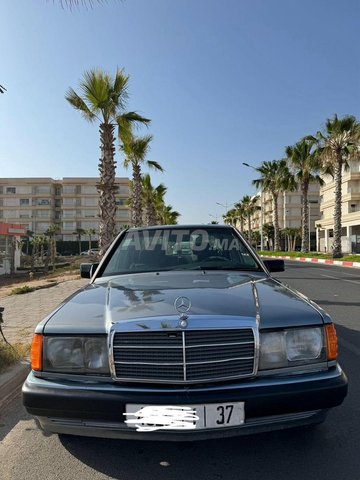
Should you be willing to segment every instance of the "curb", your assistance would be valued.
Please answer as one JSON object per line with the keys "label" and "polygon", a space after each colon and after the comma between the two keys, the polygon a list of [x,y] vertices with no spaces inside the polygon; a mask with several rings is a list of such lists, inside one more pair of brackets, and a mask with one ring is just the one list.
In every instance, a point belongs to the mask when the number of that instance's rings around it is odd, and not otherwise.
{"label": "curb", "polygon": [[311,263],[316,263],[330,265],[340,266],[347,267],[360,268],[360,262],[342,261],[333,260],[329,259],[311,258],[305,257],[300,257],[280,256],[264,255],[261,257],[268,258],[276,258],[289,260],[294,261],[306,262]]}
{"label": "curb", "polygon": [[18,390],[25,380],[27,376],[30,371],[30,364],[25,361],[20,361],[20,362],[11,367],[0,375],[0,412],[13,400],[18,393]]}

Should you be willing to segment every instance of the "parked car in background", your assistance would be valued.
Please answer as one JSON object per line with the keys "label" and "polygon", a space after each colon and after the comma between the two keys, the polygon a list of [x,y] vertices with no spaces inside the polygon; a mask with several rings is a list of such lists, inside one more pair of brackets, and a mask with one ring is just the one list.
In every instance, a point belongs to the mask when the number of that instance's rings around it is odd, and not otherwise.
{"label": "parked car in background", "polygon": [[100,249],[95,248],[93,249],[92,249],[84,251],[81,252],[80,255],[83,256],[98,255],[100,251]]}
{"label": "parked car in background", "polygon": [[347,393],[347,379],[337,360],[337,340],[335,328],[329,315],[309,299],[272,277],[270,272],[284,271],[284,261],[279,259],[261,260],[236,229],[229,226],[197,225],[139,228],[122,231],[100,262],[82,264],[81,275],[91,279],[89,285],[73,295],[36,327],[31,353],[32,370],[23,386],[23,402],[28,412],[37,417],[43,429],[48,432],[105,437],[156,440],[196,440],[230,436],[323,422],[328,410],[341,404]]}

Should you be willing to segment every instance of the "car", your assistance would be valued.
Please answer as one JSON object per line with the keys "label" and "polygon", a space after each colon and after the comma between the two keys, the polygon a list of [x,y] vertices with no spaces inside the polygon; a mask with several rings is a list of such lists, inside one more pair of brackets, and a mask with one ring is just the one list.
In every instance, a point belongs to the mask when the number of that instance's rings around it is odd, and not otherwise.
{"label": "car", "polygon": [[280,259],[261,259],[237,230],[231,226],[211,225],[176,226],[172,225],[128,229],[119,234],[100,262],[81,264],[81,277],[90,279],[88,284],[65,301],[36,327],[31,350],[31,370],[22,388],[23,402],[27,411],[35,417],[46,432],[111,438],[182,441],[204,440],[299,426],[315,425],[324,421],[328,410],[341,404],[347,393],[347,378],[337,360],[338,349],[336,331],[330,316],[313,302],[271,275],[284,270],[284,261]]}
{"label": "car", "polygon": [[95,249],[91,249],[84,251],[83,251],[79,254],[82,256],[94,256],[99,255],[100,249],[99,249],[93,248]]}

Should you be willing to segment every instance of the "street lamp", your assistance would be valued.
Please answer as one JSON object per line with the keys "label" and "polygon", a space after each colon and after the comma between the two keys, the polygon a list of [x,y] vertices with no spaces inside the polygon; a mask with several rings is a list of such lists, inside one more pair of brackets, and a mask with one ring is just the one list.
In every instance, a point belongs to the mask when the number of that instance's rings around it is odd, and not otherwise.
{"label": "street lamp", "polygon": [[[260,192],[260,204],[261,202],[260,211],[260,248],[262,252],[264,249],[264,237],[263,233],[264,215],[264,208],[263,193],[263,189],[261,189]],[[242,162],[243,165],[256,171],[258,170],[254,167],[245,162]]]}
{"label": "street lamp", "polygon": [[225,208],[226,210],[227,211],[229,207],[234,205],[236,203],[232,203],[228,204],[227,203],[223,204],[218,202],[216,202],[216,204]]}

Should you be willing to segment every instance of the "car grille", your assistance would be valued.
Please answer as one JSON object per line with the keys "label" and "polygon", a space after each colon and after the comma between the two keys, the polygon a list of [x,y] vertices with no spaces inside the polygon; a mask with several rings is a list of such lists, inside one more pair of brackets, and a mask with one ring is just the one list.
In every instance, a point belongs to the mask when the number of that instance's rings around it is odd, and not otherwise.
{"label": "car grille", "polygon": [[170,330],[164,331],[129,332],[123,331],[114,333],[113,344],[113,356],[116,378],[125,381],[130,381],[168,383],[190,383],[210,381],[217,381],[253,375],[255,362],[255,342],[253,330],[249,328],[236,329],[198,330],[174,331]]}

